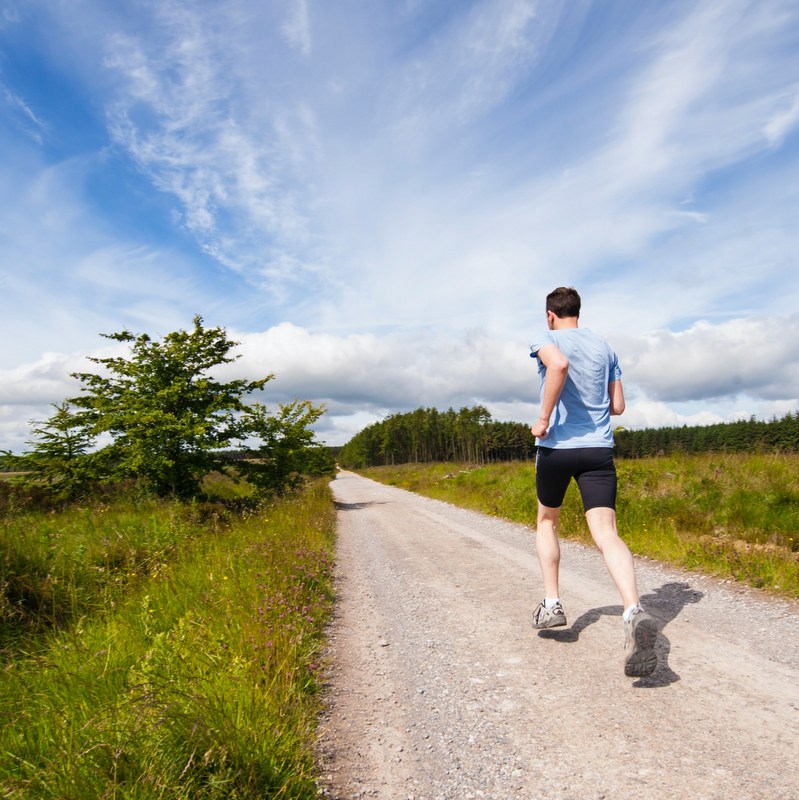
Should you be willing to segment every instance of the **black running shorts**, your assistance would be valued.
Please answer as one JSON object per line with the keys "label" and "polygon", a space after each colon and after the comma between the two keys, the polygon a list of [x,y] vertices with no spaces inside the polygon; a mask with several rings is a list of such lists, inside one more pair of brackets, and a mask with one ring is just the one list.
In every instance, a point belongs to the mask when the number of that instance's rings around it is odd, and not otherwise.
{"label": "black running shorts", "polygon": [[580,491],[585,511],[598,507],[607,507],[615,509],[617,478],[613,455],[613,448],[597,448],[557,449],[538,447],[536,459],[536,487],[538,500],[542,505],[552,508],[559,508],[562,504],[567,489],[572,478],[576,480]]}

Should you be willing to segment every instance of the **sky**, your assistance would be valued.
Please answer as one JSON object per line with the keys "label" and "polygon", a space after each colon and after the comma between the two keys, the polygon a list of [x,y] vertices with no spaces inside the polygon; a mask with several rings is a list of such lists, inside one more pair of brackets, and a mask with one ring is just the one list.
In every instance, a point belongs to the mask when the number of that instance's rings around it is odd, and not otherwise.
{"label": "sky", "polygon": [[194,315],[227,331],[239,357],[223,374],[254,379],[275,373],[259,400],[271,408],[299,398],[328,408],[317,427],[319,441],[340,446],[371,422],[418,408],[484,405],[496,420],[531,421],[537,417],[539,378],[528,346],[545,323],[545,294],[559,286],[575,286],[584,300],[580,324],[606,337],[618,352],[628,408],[617,424],[637,428],[780,417],[799,408],[799,4],[792,0],[236,0],[0,0],[0,449],[22,450],[30,437],[30,421],[50,417],[53,404],[80,393],[72,373],[93,367],[86,359],[114,351],[104,334],[125,330],[157,337],[191,327]]}

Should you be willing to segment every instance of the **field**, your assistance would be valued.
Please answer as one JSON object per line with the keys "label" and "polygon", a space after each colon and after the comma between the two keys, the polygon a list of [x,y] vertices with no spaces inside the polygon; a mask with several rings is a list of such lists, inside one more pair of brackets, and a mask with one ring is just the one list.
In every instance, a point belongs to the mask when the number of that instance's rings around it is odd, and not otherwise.
{"label": "field", "polygon": [[[618,461],[619,495],[617,507],[620,533],[635,553],[682,567],[737,581],[787,597],[799,598],[799,457],[792,455],[693,455]],[[377,467],[359,471],[368,477],[446,501],[534,526],[536,517],[535,470],[531,462],[482,465],[427,464]],[[569,488],[561,517],[561,535],[590,543],[576,487]]]}
{"label": "field", "polygon": [[335,513],[324,481],[258,511],[233,511],[217,503],[186,504],[135,497],[118,497],[53,511],[11,511],[0,517],[0,696],[0,796],[7,798],[213,798],[316,797],[312,744],[319,704],[316,666],[332,599],[331,570]]}
{"label": "field", "polygon": [[[225,503],[183,503],[122,494],[51,510],[15,508],[8,492],[0,492],[0,795],[5,798],[197,798],[317,797],[312,748],[319,705],[318,664],[333,600],[332,574],[335,511],[324,479],[300,492],[256,509],[233,493]],[[620,461],[619,531],[635,553],[799,599],[799,459],[793,456],[693,456]],[[534,466],[528,462],[485,465],[436,464],[373,468],[362,473],[380,481],[534,526],[535,519]],[[589,542],[576,489],[571,488],[563,508],[562,534]],[[215,490],[220,498],[232,489],[221,484]]]}

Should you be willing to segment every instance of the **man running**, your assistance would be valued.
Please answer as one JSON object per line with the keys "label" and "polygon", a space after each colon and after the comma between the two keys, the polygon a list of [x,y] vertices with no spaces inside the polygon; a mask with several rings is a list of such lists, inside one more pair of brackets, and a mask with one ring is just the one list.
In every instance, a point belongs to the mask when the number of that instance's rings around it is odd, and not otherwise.
{"label": "man running", "polygon": [[567,622],[559,597],[559,562],[558,520],[564,496],[572,478],[577,482],[591,535],[622,598],[625,639],[625,674],[631,677],[651,675],[657,664],[655,645],[657,627],[655,620],[640,606],[632,555],[617,531],[615,504],[617,484],[610,416],[623,413],[625,404],[617,356],[608,343],[588,329],[578,328],[581,300],[574,288],[560,287],[546,297],[547,330],[537,335],[531,347],[531,356],[537,359],[541,381],[539,418],[530,428],[538,443],[536,463],[536,487],[538,502],[536,547],[544,584],[545,597],[534,612],[533,627],[539,629],[565,626]]}

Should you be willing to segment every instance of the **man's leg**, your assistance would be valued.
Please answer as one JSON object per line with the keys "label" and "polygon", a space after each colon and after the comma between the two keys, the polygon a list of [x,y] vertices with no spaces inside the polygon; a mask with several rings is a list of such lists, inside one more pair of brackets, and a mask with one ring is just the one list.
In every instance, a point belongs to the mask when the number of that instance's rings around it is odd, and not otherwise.
{"label": "man's leg", "polygon": [[595,507],[586,511],[586,518],[593,540],[603,556],[606,566],[621,596],[625,610],[639,603],[633,559],[628,547],[618,535],[615,510],[607,507]]}
{"label": "man's leg", "polygon": [[651,616],[641,608],[636,583],[633,559],[628,547],[618,535],[616,524],[616,513],[614,509],[605,507],[596,507],[586,511],[586,518],[593,538],[603,557],[609,572],[621,595],[624,606],[625,654],[624,672],[628,677],[643,677],[651,674],[657,668],[657,657],[655,648],[658,626]]}
{"label": "man's leg", "polygon": [[559,600],[558,579],[560,556],[560,550],[557,530],[560,508],[547,507],[539,502],[536,536],[536,548],[544,583],[545,597],[534,611],[532,623],[534,629],[554,628],[567,625],[567,619]]}
{"label": "man's leg", "polygon": [[550,598],[559,598],[559,573],[560,549],[557,531],[560,512],[560,508],[552,508],[545,506],[539,502],[536,533],[536,549],[544,583],[545,597]]}

